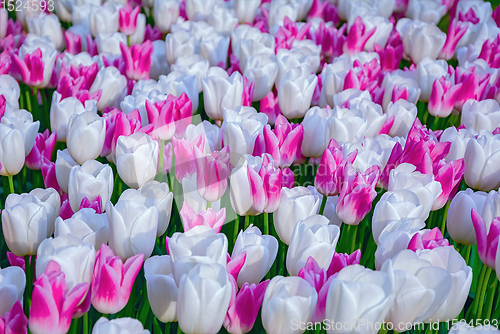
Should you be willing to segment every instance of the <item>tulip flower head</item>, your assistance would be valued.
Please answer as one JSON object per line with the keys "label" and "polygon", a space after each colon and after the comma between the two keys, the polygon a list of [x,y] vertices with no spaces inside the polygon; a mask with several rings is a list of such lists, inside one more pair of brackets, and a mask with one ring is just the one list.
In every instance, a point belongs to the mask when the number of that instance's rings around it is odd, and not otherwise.
{"label": "tulip flower head", "polygon": [[481,261],[490,268],[495,269],[495,263],[500,236],[500,217],[495,217],[488,228],[484,220],[474,208],[471,211],[472,220],[476,234],[478,251]]}

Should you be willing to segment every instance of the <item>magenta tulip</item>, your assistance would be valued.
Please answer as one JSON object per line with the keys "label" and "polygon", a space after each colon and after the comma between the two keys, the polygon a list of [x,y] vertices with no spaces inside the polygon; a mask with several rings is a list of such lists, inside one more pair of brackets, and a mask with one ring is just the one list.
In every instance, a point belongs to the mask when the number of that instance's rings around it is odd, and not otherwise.
{"label": "magenta tulip", "polygon": [[487,266],[495,270],[495,263],[500,235],[500,217],[494,218],[489,228],[489,233],[485,222],[479,213],[473,208],[471,211],[472,220],[477,240],[477,245],[479,256],[482,262]]}
{"label": "magenta tulip", "polygon": [[223,208],[216,212],[210,208],[197,213],[189,206],[187,202],[184,202],[180,213],[185,233],[190,230],[196,226],[202,226],[200,225],[208,226],[214,230],[219,233],[222,226],[225,220],[226,216],[226,210],[227,209]]}
{"label": "magenta tulip", "polygon": [[28,320],[24,313],[21,303],[17,301],[13,306],[10,311],[5,313],[4,317],[0,317],[0,334],[27,334],[28,330],[27,326],[28,324]]}
{"label": "magenta tulip", "polygon": [[102,313],[109,314],[113,314],[122,310],[126,305],[129,299],[130,295],[135,279],[141,268],[144,258],[144,254],[140,253],[127,259],[124,265],[119,256],[115,256],[112,251],[107,245],[103,244],[97,254],[92,281],[92,296],[91,301],[95,309]]}

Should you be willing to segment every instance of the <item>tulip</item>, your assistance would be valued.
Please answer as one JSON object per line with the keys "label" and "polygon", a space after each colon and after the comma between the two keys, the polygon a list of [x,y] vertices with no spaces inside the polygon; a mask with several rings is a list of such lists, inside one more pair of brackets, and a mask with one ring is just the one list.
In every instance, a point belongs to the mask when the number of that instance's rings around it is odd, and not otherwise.
{"label": "tulip", "polygon": [[113,66],[110,66],[100,69],[95,80],[89,90],[91,94],[101,89],[102,95],[97,104],[97,110],[103,111],[105,107],[112,107],[117,105],[122,100],[125,95],[127,87],[127,81],[125,76],[121,75],[117,68]]}
{"label": "tulip", "polygon": [[[161,84],[162,90],[165,94],[170,94],[181,97],[184,92],[192,103],[192,109],[188,109],[196,111],[198,109],[199,97],[199,92],[198,88],[197,79],[195,76],[186,75],[185,73],[181,72],[174,71],[166,76],[162,76],[159,80]],[[186,116],[182,117],[185,118]]]}
{"label": "tulip", "polygon": [[435,81],[448,74],[448,64],[443,60],[432,60],[426,56],[421,62],[417,64],[416,80],[421,88],[421,94],[419,98],[421,101],[428,102],[432,92],[433,84]]}
{"label": "tulip", "polygon": [[431,250],[418,252],[419,259],[429,261],[435,267],[439,267],[448,271],[452,277],[450,293],[443,303],[426,322],[443,321],[456,318],[463,308],[468,296],[472,281],[472,268],[466,265],[465,261],[459,253],[451,246],[438,247]]}
{"label": "tulip", "polygon": [[[390,309],[394,299],[392,292],[392,284],[390,276],[383,272],[373,271],[358,265],[351,265],[341,270],[338,274],[337,278],[332,281],[328,292],[325,311],[327,315],[337,322],[344,324],[359,324],[360,326],[358,330],[364,333],[377,333],[379,329],[370,324],[379,324],[383,322]],[[347,328],[343,327],[339,332],[344,333],[350,333],[356,330],[349,326]],[[333,327],[326,331],[332,333],[337,332]],[[347,302],[350,306],[349,311],[344,308]],[[371,296],[366,299],[360,296]],[[365,325],[360,325],[362,320]]]}
{"label": "tulip", "polygon": [[296,223],[288,250],[286,260],[287,271],[293,276],[298,275],[301,269],[303,269],[310,256],[315,260],[320,268],[328,269],[334,255],[335,249],[340,233],[339,227],[335,225],[329,225],[329,220],[325,217],[321,215],[313,215]]}
{"label": "tulip", "polygon": [[119,23],[119,11],[120,5],[111,3],[107,3],[107,4],[93,8],[88,19],[92,36],[95,37],[100,33],[112,33],[117,32],[120,26]]}
{"label": "tulip", "polygon": [[175,61],[175,63],[171,65],[171,72],[181,72],[186,74],[184,75],[196,76],[198,85],[197,86],[199,92],[202,92],[202,78],[206,77],[210,66],[209,60],[203,58],[200,54],[195,53],[190,55],[182,56],[178,57]]}
{"label": "tulip", "polygon": [[311,68],[307,65],[302,65],[297,68],[291,68],[284,72],[279,83],[278,96],[281,112],[282,110],[283,115],[289,119],[304,117],[305,113],[310,107],[313,94],[318,80],[316,75],[311,73]]}
{"label": "tulip", "polygon": [[391,136],[406,137],[412,126],[417,116],[417,110],[416,105],[412,103],[402,99],[395,102],[390,102],[386,110],[386,114],[388,119],[394,116],[394,122],[388,133]]}
{"label": "tulip", "polygon": [[190,270],[194,268],[199,263],[215,263],[226,266],[227,260],[227,253],[228,243],[227,238],[224,234],[220,234],[216,232],[208,226],[196,226],[186,232],[182,233],[177,232],[169,239],[168,244],[169,253],[171,258],[173,276],[178,286],[180,285],[184,274],[188,274]]}
{"label": "tulip", "polygon": [[40,123],[39,121],[33,122],[33,117],[31,113],[23,109],[14,111],[6,108],[4,115],[1,119],[1,123],[9,126],[13,128],[21,130],[23,136],[23,140],[25,152],[27,156],[32,149],[35,143],[36,137]]}
{"label": "tulip", "polygon": [[133,188],[140,188],[147,182],[153,180],[157,173],[158,157],[158,143],[152,140],[148,135],[141,133],[135,133],[129,136],[119,136],[116,149],[116,160],[117,170],[120,177],[127,185]]}
{"label": "tulip", "polygon": [[81,166],[75,166],[71,168],[69,178],[68,189],[69,201],[72,209],[75,213],[79,209],[82,201],[85,197],[91,201],[100,195],[104,202],[110,200],[113,189],[113,173],[111,167],[94,160],[88,160]]}
{"label": "tulip", "polygon": [[65,274],[58,263],[54,261],[50,261],[45,270],[38,277],[33,289],[32,302],[30,309],[29,326],[30,331],[35,334],[51,333],[60,334],[67,333],[70,327],[71,321],[77,310],[78,305],[89,289],[89,283],[79,283],[70,288],[66,282]]}
{"label": "tulip", "polygon": [[91,298],[92,304],[97,311],[107,314],[113,314],[122,310],[126,305],[129,299],[133,284],[138,273],[141,268],[144,257],[142,253],[129,258],[124,264],[119,257],[114,255],[112,251],[107,245],[103,244],[96,256],[96,261],[94,269],[94,273],[92,279],[92,296]]}
{"label": "tulip", "polygon": [[[222,326],[230,302],[232,287],[227,273],[225,267],[219,264],[214,263],[212,264],[199,264],[186,274],[182,279],[179,286],[177,308],[177,312],[179,325],[184,333],[196,333],[200,332],[209,333],[217,333]],[[213,305],[218,305],[209,315],[205,310],[209,309]]]}
{"label": "tulip", "polygon": [[475,189],[486,191],[497,189],[500,185],[500,172],[495,168],[497,155],[495,153],[500,150],[500,137],[497,135],[493,135],[487,133],[478,136],[477,139],[472,139],[468,142],[465,154],[465,172],[464,176],[466,184]]}
{"label": "tulip", "polygon": [[158,211],[155,206],[147,207],[139,203],[129,200],[121,200],[114,206],[108,201],[106,205],[106,212],[109,224],[109,245],[114,254],[118,255],[123,261],[140,253],[144,254],[144,258],[148,258],[152,254],[154,247],[156,238],[158,221]]}
{"label": "tulip", "polygon": [[[22,301],[26,283],[26,276],[22,268],[16,266],[6,267],[7,268],[0,269],[0,296],[2,300],[0,307],[0,318],[4,317],[4,319],[8,317],[7,313],[12,310],[16,303]],[[1,327],[1,319],[0,321],[0,329]]]}
{"label": "tulip", "polygon": [[278,250],[278,243],[275,237],[268,235],[262,235],[261,231],[256,226],[250,226],[244,231],[240,231],[235,243],[232,254],[232,258],[235,258],[244,253],[246,253],[246,259],[242,267],[239,272],[237,280],[238,286],[242,287],[245,283],[254,284],[258,284],[264,277],[271,267],[275,260]]}
{"label": "tulip", "polygon": [[28,332],[28,319],[25,315],[21,304],[18,300],[12,307],[2,318],[0,315],[0,329],[2,332],[14,334],[22,334]]}
{"label": "tulip", "polygon": [[252,107],[239,107],[235,109],[223,109],[223,116],[224,122],[222,128],[224,139],[224,146],[229,146],[231,157],[231,164],[234,166],[243,155],[248,154],[252,154],[254,151],[256,139],[263,131],[263,129],[267,123],[267,117],[265,114],[259,113]]}
{"label": "tulip", "polygon": [[179,30],[180,31],[175,31],[167,35],[165,39],[166,53],[166,59],[169,66],[171,66],[176,63],[176,60],[180,57],[189,56],[195,54],[198,48],[198,42],[193,34],[187,31]]}
{"label": "tulip", "polygon": [[307,111],[302,124],[304,131],[304,136],[302,144],[302,154],[305,156],[317,158],[321,157],[328,145],[331,139],[330,132],[329,120],[332,116],[333,112],[331,109],[325,109],[314,107]]}
{"label": "tulip", "polygon": [[[104,144],[106,123],[103,118],[92,112],[87,111],[80,114],[74,114],[70,119],[68,125],[67,144],[69,153],[77,163],[81,165],[88,160],[92,160],[98,157],[102,150]],[[81,144],[85,142],[85,146]]]}
{"label": "tulip", "polygon": [[276,119],[274,131],[273,132],[268,124],[263,128],[263,133],[258,135],[254,148],[253,155],[256,156],[262,156],[263,153],[267,153],[271,155],[277,167],[285,168],[289,167],[292,163],[302,155],[301,150],[304,132],[302,124],[296,125],[290,124],[284,116],[278,115]]}
{"label": "tulip", "polygon": [[153,47],[151,41],[147,41],[141,45],[139,44],[132,45],[129,49],[123,42],[120,42],[120,48],[123,58],[125,62],[125,72],[128,78],[132,80],[145,80],[149,79],[149,74],[151,62],[151,56],[153,51]]}
{"label": "tulip", "polygon": [[[266,154],[262,158],[245,155],[240,159],[231,173],[230,186],[230,198],[233,209],[240,215],[255,215],[261,213],[273,213],[278,207],[280,202],[281,182],[281,170],[274,168],[272,158]],[[250,199],[247,197],[250,193]]]}
{"label": "tulip", "polygon": [[277,210],[273,214],[273,220],[276,231],[281,241],[288,245],[290,244],[295,226],[297,222],[318,213],[321,200],[321,196],[313,186],[306,187],[295,187],[291,189],[285,188],[282,189],[281,194],[280,204]]}
{"label": "tulip", "polygon": [[278,72],[278,65],[273,55],[263,52],[261,53],[255,54],[248,57],[243,74],[249,81],[255,83],[255,88],[253,97],[253,101],[260,101],[266,97],[270,92],[276,79]]}
{"label": "tulip", "polygon": [[432,86],[432,90],[430,95],[428,108],[431,114],[436,117],[446,117],[450,115],[454,108],[455,103],[461,93],[462,84],[452,85],[444,76],[440,78],[435,80]]}
{"label": "tulip", "polygon": [[369,169],[363,173],[357,172],[354,176],[354,171],[352,166],[349,163],[344,170],[344,177],[343,184],[341,189],[336,207],[336,213],[340,220],[349,225],[356,225],[360,223],[371,209],[373,200],[374,200],[377,194],[375,189],[380,176],[380,168],[376,165]]}
{"label": "tulip", "polygon": [[194,145],[193,149],[197,167],[197,178],[198,194],[208,202],[214,202],[220,199],[226,191],[229,171],[230,160],[229,147],[225,147],[220,151],[211,152],[211,154],[205,155]]}
{"label": "tulip", "polygon": [[41,133],[37,134],[34,147],[26,157],[25,161],[25,165],[29,168],[33,170],[41,170],[44,158],[49,160],[51,159],[56,140],[56,133],[50,134],[48,129]]}
{"label": "tulip", "polygon": [[153,129],[150,135],[153,139],[166,140],[170,139],[173,137],[176,130],[176,125],[174,121],[175,106],[175,102],[168,99],[166,100],[157,102],[154,104],[147,99],[145,103],[145,108],[147,112],[149,125]]}
{"label": "tulip", "polygon": [[162,33],[166,33],[170,32],[171,26],[174,22],[175,23],[180,13],[180,3],[176,0],[171,0],[167,1],[155,0],[153,8],[153,17],[155,20],[155,25]]}
{"label": "tulip", "polygon": [[202,37],[200,41],[199,50],[201,56],[205,59],[209,61],[210,66],[217,66],[220,62],[225,63],[227,60],[227,56],[230,40],[230,38],[214,32]]}
{"label": "tulip", "polygon": [[61,49],[63,42],[63,37],[62,33],[61,24],[57,16],[53,15],[46,14],[45,12],[41,12],[39,15],[28,18],[27,21],[28,32],[36,35],[42,37],[48,37],[55,46],[56,49]]}
{"label": "tulip", "polygon": [[54,226],[51,219],[55,216],[49,216],[48,207],[36,196],[32,194],[26,194],[20,195],[14,194],[10,194],[5,201],[5,208],[2,213],[2,229],[4,233],[5,241],[11,252],[18,256],[35,255],[38,247],[41,242],[52,234]]}
{"label": "tulip", "polygon": [[18,55],[14,54],[12,56],[12,60],[13,72],[18,74],[19,77],[27,84],[36,88],[44,88],[49,85],[52,75],[53,68],[57,54],[57,51],[49,44],[42,43],[29,46],[25,43],[19,49]]}
{"label": "tulip", "polygon": [[364,23],[362,18],[359,16],[355,19],[354,23],[349,30],[347,37],[346,43],[344,46],[344,50],[349,53],[354,54],[358,53],[365,49],[365,45],[367,42],[374,34],[377,29],[376,25],[368,31]]}
{"label": "tulip", "polygon": [[461,124],[465,125],[466,128],[474,133],[478,133],[482,130],[486,130],[492,132],[498,127],[500,126],[500,106],[496,100],[489,99],[478,102],[473,100],[469,100],[465,102],[462,108]]}
{"label": "tulip", "polygon": [[332,139],[323,153],[314,181],[316,189],[325,196],[334,196],[339,194],[343,184],[343,177],[344,169],[347,163],[353,163],[358,152],[354,152],[350,154],[344,159],[342,149],[334,139]]}
{"label": "tulip", "polygon": [[174,170],[176,179],[180,182],[186,177],[191,177],[197,170],[197,163],[195,159],[193,159],[194,155],[194,146],[198,147],[201,152],[205,152],[205,136],[201,134],[195,138],[191,140],[173,138],[172,140],[173,148],[175,156],[175,170]]}
{"label": "tulip", "polygon": [[131,334],[150,334],[149,330],[144,329],[143,325],[139,320],[127,317],[123,318],[117,318],[110,320],[102,316],[95,324],[92,330],[92,334],[101,334],[113,332],[119,333],[125,331]]}
{"label": "tulip", "polygon": [[128,3],[126,6],[119,9],[118,14],[118,22],[119,28],[121,32],[128,36],[132,35],[137,29],[137,21],[139,14],[140,10],[139,6],[133,9]]}
{"label": "tulip", "polygon": [[22,132],[11,125],[0,124],[0,143],[1,147],[0,158],[0,174],[4,176],[15,175],[19,173],[24,165],[26,152],[25,151],[24,138]]}
{"label": "tulip", "polygon": [[144,272],[147,285],[148,300],[151,306],[151,309],[155,316],[162,322],[166,323],[178,320],[176,311],[178,296],[178,288],[173,277],[171,266],[170,256],[166,255],[163,256],[153,256],[146,260],[144,264]]}
{"label": "tulip", "polygon": [[264,298],[261,315],[264,328],[268,333],[303,333],[305,328],[300,329],[299,324],[304,324],[310,321],[312,317],[318,297],[314,288],[305,280],[299,277],[289,277],[275,276],[268,285]]}
{"label": "tulip", "polygon": [[372,230],[374,241],[378,244],[381,235],[385,229],[389,230],[398,222],[404,222],[405,219],[410,219],[409,223],[412,223],[411,219],[419,219],[412,222],[417,223],[427,216],[422,217],[424,205],[420,204],[419,197],[414,192],[407,190],[400,190],[393,192],[387,192],[383,194],[379,201],[375,206],[375,207],[372,219]]}
{"label": "tulip", "polygon": [[106,215],[97,213],[94,209],[88,208],[82,208],[70,218],[64,220],[60,217],[57,217],[55,225],[54,237],[66,235],[71,235],[76,237],[86,243],[92,244],[96,250],[99,250],[102,244],[107,244],[109,237],[109,230],[108,221]]}
{"label": "tulip", "polygon": [[245,283],[240,290],[234,299],[230,301],[228,312],[224,321],[224,326],[229,333],[234,334],[241,334],[250,332],[253,327],[265,294],[266,289],[270,281],[267,280],[257,285]]}
{"label": "tulip", "polygon": [[[220,127],[207,121],[204,121],[197,125],[191,124],[187,126],[185,135],[187,140],[191,142],[203,142],[203,144],[197,145],[201,152],[205,152],[220,151],[222,148],[222,131]],[[193,153],[188,153],[191,155]]]}
{"label": "tulip", "polygon": [[215,120],[223,120],[223,108],[234,109],[242,104],[243,86],[243,82],[241,74],[238,72],[234,72],[230,77],[225,71],[218,67],[211,67],[207,73],[207,77],[202,79],[202,83],[204,96],[205,111],[209,117]]}
{"label": "tulip", "polygon": [[[165,42],[162,40],[153,40],[152,44],[153,48],[151,58],[151,62],[149,70],[149,77],[155,80],[159,80],[160,76],[165,75],[169,73],[170,69],[167,63],[163,61],[166,57],[165,52],[166,47],[165,46]],[[157,32],[161,35],[161,34],[158,30]]]}
{"label": "tulip", "polygon": [[[445,269],[433,266],[431,262],[420,259],[418,255],[410,250],[403,250],[391,260],[387,260],[384,264],[381,270],[394,277],[393,290],[395,297],[394,302],[386,319],[396,324],[395,330],[402,332],[409,329],[413,323],[425,321],[435,313],[446,300],[451,290],[452,280],[451,274]],[[413,294],[408,292],[413,290]]]}
{"label": "tulip", "polygon": [[[121,53],[120,44],[122,43],[126,43],[128,37],[124,34],[119,32],[115,32],[113,33],[99,33],[95,39],[96,46],[97,48],[97,52],[101,54],[108,54],[117,57],[123,53]],[[121,60],[117,58],[118,59],[114,61],[109,64],[117,67],[121,67]]]}
{"label": "tulip", "polygon": [[423,60],[427,56],[433,59],[437,59],[446,42],[446,34],[439,29],[435,24],[428,24],[417,20],[409,22],[409,19],[398,20],[396,28],[402,37],[404,45],[404,51],[407,56],[411,58],[413,62],[417,64]]}
{"label": "tulip", "polygon": [[223,208],[217,212],[209,208],[198,213],[197,213],[191,208],[187,202],[184,202],[182,208],[179,212],[182,220],[183,227],[185,232],[188,231],[196,226],[208,226],[218,233],[219,233],[222,226],[226,217],[226,212],[225,208]]}
{"label": "tulip", "polygon": [[119,200],[126,200],[133,201],[142,205],[144,205],[148,208],[155,207],[158,211],[158,223],[157,238],[163,235],[167,229],[170,222],[173,199],[173,193],[170,191],[167,183],[161,183],[153,180],[146,183],[140,188],[136,190],[130,189],[125,190],[120,196]]}
{"label": "tulip", "polygon": [[479,256],[482,262],[490,268],[495,269],[495,263],[497,252],[500,235],[500,218],[494,218],[490,226],[487,226],[484,220],[474,208],[471,211],[472,221],[476,235],[477,240],[477,244]]}
{"label": "tulip", "polygon": [[56,156],[56,160],[54,169],[55,169],[56,178],[56,182],[63,192],[68,193],[69,181],[69,177],[71,170],[73,166],[78,166],[78,165],[69,154],[67,149],[62,151],[58,150]]}

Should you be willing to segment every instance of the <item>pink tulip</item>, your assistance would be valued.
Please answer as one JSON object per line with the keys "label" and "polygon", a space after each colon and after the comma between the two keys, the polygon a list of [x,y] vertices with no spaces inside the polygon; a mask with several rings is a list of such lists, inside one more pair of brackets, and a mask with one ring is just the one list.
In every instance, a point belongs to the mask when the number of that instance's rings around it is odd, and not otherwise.
{"label": "pink tulip", "polygon": [[91,35],[90,34],[86,36],[87,50],[90,56],[95,56],[99,54],[98,50],[97,49],[97,42],[94,40],[93,40]]}
{"label": "pink tulip", "polygon": [[458,21],[463,22],[469,22],[475,25],[476,24],[478,24],[480,20],[477,16],[473,8],[469,8],[469,9],[466,13],[460,12],[458,14]]}
{"label": "pink tulip", "polygon": [[343,169],[347,163],[353,163],[357,155],[357,151],[351,153],[345,159],[343,156],[342,149],[335,139],[331,139],[321,158],[315,178],[314,185],[319,192],[325,196],[333,196],[338,195],[342,187]]}
{"label": "pink tulip", "polygon": [[343,52],[343,50],[346,45],[347,38],[344,34],[347,28],[346,24],[342,25],[338,30],[335,26],[326,27],[323,23],[320,23],[320,31],[316,30],[319,35],[316,40],[319,41],[322,49],[322,52],[327,58],[332,59],[335,57],[340,56]]}
{"label": "pink tulip", "polygon": [[343,181],[336,208],[337,216],[345,223],[351,225],[356,225],[363,220],[366,215],[371,209],[373,200],[374,200],[377,194],[375,189],[380,176],[380,170],[379,166],[375,165],[371,167],[364,173],[358,172],[354,175],[354,169],[349,162],[344,170]]}
{"label": "pink tulip", "polygon": [[463,104],[468,100],[472,99],[479,100],[483,93],[489,81],[491,74],[478,75],[474,73],[474,67],[467,69],[471,72],[467,73],[463,72],[460,67],[457,67],[455,74],[455,83],[457,84],[461,83],[462,85],[460,92],[457,97],[455,104],[455,108],[461,111]]}
{"label": "pink tulip", "polygon": [[152,139],[167,140],[172,138],[175,132],[174,113],[174,108],[175,104],[171,101],[165,100],[153,104],[150,100],[146,100],[145,105],[148,117],[149,124],[142,129],[149,132],[149,128],[151,128],[150,137],[151,135]]}
{"label": "pink tulip", "polygon": [[141,8],[142,7],[138,6],[133,9],[128,3],[125,6],[119,9],[119,27],[121,32],[128,36],[134,34],[137,28],[137,21]]}
{"label": "pink tulip", "polygon": [[452,20],[449,25],[448,29],[447,38],[442,50],[441,49],[440,58],[448,60],[452,58],[455,52],[458,43],[462,37],[466,32],[468,28],[468,24],[463,24],[456,20]]}
{"label": "pink tulip", "polygon": [[282,187],[288,188],[290,189],[294,187],[295,183],[295,176],[293,171],[289,168],[286,168],[282,169]]}
{"label": "pink tulip", "polygon": [[30,152],[26,157],[25,161],[25,165],[29,168],[33,170],[38,170],[42,169],[43,162],[42,157],[47,158],[50,162],[52,155],[56,140],[56,133],[50,134],[48,129],[42,133],[38,133],[35,140],[35,144]]}
{"label": "pink tulip", "polygon": [[28,320],[24,313],[23,308],[20,302],[16,301],[10,311],[5,313],[4,317],[0,317],[0,334],[28,334]]}
{"label": "pink tulip", "polygon": [[15,66],[15,70],[19,75],[24,83],[30,86],[37,86],[41,85],[44,81],[44,70],[45,66],[44,61],[42,57],[42,52],[40,47],[30,54],[26,54],[22,60],[17,54],[12,54],[12,62]]}
{"label": "pink tulip", "polygon": [[151,62],[151,56],[153,51],[153,47],[151,41],[145,41],[142,45],[138,44],[132,45],[129,49],[124,43],[120,42],[120,48],[125,65],[125,73],[128,78],[134,80],[145,80],[149,79],[149,73]]}
{"label": "pink tulip", "polygon": [[374,50],[379,56],[380,60],[380,64],[383,71],[393,71],[399,68],[400,63],[404,52],[404,48],[403,43],[399,34],[397,30],[394,28],[389,37],[385,47],[380,46],[375,43],[374,46]]}
{"label": "pink tulip", "polygon": [[81,36],[77,34],[73,34],[73,33],[69,31],[65,31],[64,34],[64,38],[66,45],[66,52],[70,53],[71,54],[76,55],[82,52],[82,45]]}
{"label": "pink tulip", "polygon": [[113,314],[122,310],[126,305],[129,299],[130,295],[135,279],[141,268],[145,255],[141,253],[126,260],[125,265],[119,256],[115,256],[112,251],[107,245],[103,244],[97,253],[92,282],[92,294],[91,301],[95,309],[102,313],[109,314]]}
{"label": "pink tulip", "polygon": [[148,41],[148,40],[152,42],[158,40],[162,40],[163,38],[163,34],[156,26],[152,28],[150,24],[147,24],[145,30],[144,41]]}
{"label": "pink tulip", "polygon": [[347,35],[346,43],[344,47],[345,52],[352,54],[356,54],[363,51],[365,45],[368,40],[376,31],[376,27],[373,27],[371,30],[367,31],[365,26],[361,17],[358,16],[355,20],[349,31]]}
{"label": "pink tulip", "polygon": [[443,76],[439,79],[434,81],[432,89],[428,106],[429,112],[433,115],[439,117],[446,117],[450,115],[454,107],[456,101],[461,91],[462,84],[452,85],[450,81]]}
{"label": "pink tulip", "polygon": [[280,202],[282,173],[280,169],[274,168],[272,163],[267,155],[263,155],[262,160],[262,165],[259,171],[257,172],[251,167],[247,165],[247,170],[253,204],[252,207],[257,212],[273,213],[278,207]]}
{"label": "pink tulip", "polygon": [[263,133],[258,135],[256,139],[253,154],[255,156],[260,156],[264,153],[270,154],[273,158],[274,164],[276,167],[287,168],[296,160],[296,158],[301,156],[301,149],[304,132],[301,124],[290,124],[284,116],[278,115],[276,121],[274,130],[268,125],[263,128]]}
{"label": "pink tulip", "polygon": [[258,284],[259,285],[245,283],[239,291],[234,300],[231,300],[226,317],[224,321],[224,326],[229,333],[234,334],[242,334],[250,332],[252,330],[260,308],[264,298],[265,292],[270,280],[265,281]]}
{"label": "pink tulip", "polygon": [[197,182],[198,194],[204,199],[209,202],[214,202],[220,199],[226,191],[229,174],[230,156],[228,145],[220,151],[215,151],[205,156],[197,146],[193,146],[194,157],[197,167]]}
{"label": "pink tulip", "polygon": [[421,231],[413,235],[413,236],[408,245],[407,249],[415,251],[419,249],[433,249],[439,247],[449,246],[449,241],[442,236],[440,229],[436,227],[431,230],[427,230]]}
{"label": "pink tulip", "polygon": [[[110,150],[113,154],[117,146],[116,145],[119,136],[128,136],[134,133],[139,131],[141,128],[141,122],[139,113],[134,114],[133,112],[128,115],[116,109],[110,111],[109,119],[106,119],[106,125],[112,122],[114,123],[114,127],[111,133],[106,130],[106,135],[103,150],[103,152],[101,152],[101,156],[103,156],[104,148]],[[108,135],[111,135],[111,138],[108,138]],[[111,146],[107,146],[110,142]]]}
{"label": "pink tulip", "polygon": [[62,194],[62,190],[59,185],[57,181],[56,174],[55,163],[50,161],[50,160],[43,156],[41,158],[41,163],[42,163],[41,167],[43,180],[45,187],[46,188],[53,188],[60,194]]}
{"label": "pink tulip", "polygon": [[268,116],[268,122],[270,125],[274,125],[277,118],[277,116],[281,114],[280,108],[279,107],[277,94],[275,94],[272,90],[265,98],[260,101],[260,111]]}
{"label": "pink tulip", "polygon": [[361,255],[361,251],[359,249],[350,254],[340,253],[334,253],[332,261],[327,271],[328,277],[337,274],[341,270],[347,266],[361,263],[360,262]]}
{"label": "pink tulip", "polygon": [[494,41],[486,40],[482,47],[481,52],[478,58],[483,59],[486,61],[491,68],[499,68],[500,66],[500,37],[498,36],[496,37]]}
{"label": "pink tulip", "polygon": [[176,179],[180,182],[186,177],[190,177],[195,173],[197,169],[197,165],[194,156],[194,149],[195,145],[200,151],[203,151],[205,146],[205,136],[202,134],[198,135],[193,142],[191,142],[185,139],[178,139],[174,137],[172,139],[173,148],[175,159],[175,164],[174,168],[175,174]]}
{"label": "pink tulip", "polygon": [[489,228],[489,232],[487,226],[480,214],[474,209],[471,209],[471,215],[473,224],[476,235],[477,241],[477,245],[479,256],[482,262],[487,266],[495,270],[495,263],[499,240],[500,238],[500,217],[494,218]]}
{"label": "pink tulip", "polygon": [[34,286],[31,302],[29,323],[29,327],[32,333],[37,334],[65,334],[69,329],[73,315],[76,313],[77,307],[89,290],[89,283],[81,283],[77,285],[69,292],[66,283],[64,274],[61,270],[60,265],[54,261],[50,261],[45,270],[37,279]]}
{"label": "pink tulip", "polygon": [[463,159],[452,161],[448,163],[443,159],[434,165],[434,179],[441,184],[442,192],[440,196],[436,200],[432,208],[434,210],[441,208],[445,205],[447,201],[452,199],[455,195],[462,180],[465,172],[465,160]]}
{"label": "pink tulip", "polygon": [[[229,275],[234,279],[234,283],[236,283],[238,279],[238,276],[246,260],[246,252],[241,252],[233,258],[232,259],[228,252],[227,257],[227,263],[226,268]],[[237,283],[235,286],[237,287]]]}
{"label": "pink tulip", "polygon": [[292,21],[288,16],[285,16],[283,25],[279,27],[275,37],[276,44],[275,49],[275,53],[277,53],[279,49],[283,48],[287,49],[291,49],[292,45],[295,40],[300,40],[304,39],[309,33],[312,23],[308,22],[300,27],[300,30],[298,27],[297,22]]}
{"label": "pink tulip", "polygon": [[187,202],[184,202],[180,214],[184,230],[185,233],[190,230],[196,226],[208,226],[214,230],[219,233],[222,226],[225,220],[226,216],[226,212],[225,208],[222,208],[217,212],[210,208],[197,213],[189,206]]}
{"label": "pink tulip", "polygon": [[500,27],[500,7],[498,7],[493,11],[492,16],[498,27],[499,25]]}
{"label": "pink tulip", "polygon": [[184,137],[187,126],[192,123],[192,117],[193,113],[192,106],[192,102],[189,98],[186,93],[182,93],[179,98],[172,95],[167,95],[167,100],[174,102],[174,108],[173,112],[175,125],[175,135],[179,138]]}
{"label": "pink tulip", "polygon": [[252,104],[255,83],[253,81],[249,81],[246,77],[243,77],[243,89],[242,102],[242,106],[251,106]]}
{"label": "pink tulip", "polygon": [[298,276],[306,280],[316,291],[318,295],[316,306],[311,321],[314,322],[320,322],[325,319],[326,303],[328,292],[329,287],[331,282],[334,278],[334,276],[328,276],[327,272],[324,268],[320,268],[316,261],[313,257],[309,257],[303,269],[300,270]]}

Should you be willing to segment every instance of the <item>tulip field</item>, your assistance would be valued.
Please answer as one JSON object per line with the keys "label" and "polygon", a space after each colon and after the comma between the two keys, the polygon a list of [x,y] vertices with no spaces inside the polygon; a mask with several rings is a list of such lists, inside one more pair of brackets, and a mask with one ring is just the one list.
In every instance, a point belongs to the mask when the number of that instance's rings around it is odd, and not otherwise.
{"label": "tulip field", "polygon": [[421,334],[500,333],[500,1],[468,0],[1,0],[0,5],[0,301],[0,334],[151,334],[182,333],[357,334],[394,333]]}

